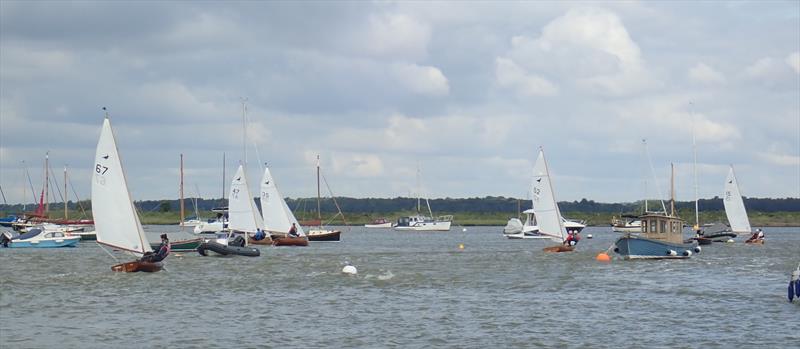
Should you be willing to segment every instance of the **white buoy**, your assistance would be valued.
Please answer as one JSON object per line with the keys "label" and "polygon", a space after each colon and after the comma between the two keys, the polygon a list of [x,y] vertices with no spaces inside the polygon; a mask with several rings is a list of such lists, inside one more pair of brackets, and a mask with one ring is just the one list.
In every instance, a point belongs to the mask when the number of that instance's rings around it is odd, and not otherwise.
{"label": "white buoy", "polygon": [[342,269],[342,273],[354,275],[357,274],[357,268],[351,265],[347,265]]}
{"label": "white buoy", "polygon": [[468,230],[466,228],[462,228],[462,232],[466,232]]}
{"label": "white buoy", "polygon": [[590,239],[594,238],[593,237],[593,235],[591,234],[587,234],[587,238]]}
{"label": "white buoy", "polygon": [[725,242],[729,243],[735,243],[735,240],[734,239],[730,239]]}

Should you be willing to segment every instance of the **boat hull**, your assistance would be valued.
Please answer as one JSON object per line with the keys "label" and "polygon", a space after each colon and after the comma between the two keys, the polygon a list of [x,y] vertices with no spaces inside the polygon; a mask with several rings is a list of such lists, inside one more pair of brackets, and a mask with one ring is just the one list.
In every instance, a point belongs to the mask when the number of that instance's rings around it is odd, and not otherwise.
{"label": "boat hull", "polygon": [[24,240],[12,240],[8,245],[9,248],[52,248],[71,247],[75,247],[82,238],[75,236],[71,237],[67,237],[55,239]]}
{"label": "boat hull", "polygon": [[272,240],[272,246],[308,246],[308,240],[304,237],[291,237],[287,236],[285,237],[278,237]]}
{"label": "boat hull", "polygon": [[[195,239],[176,241],[171,243],[171,251],[180,252],[185,252],[196,251],[199,245],[203,243],[203,238],[196,238]],[[160,247],[160,243],[151,243],[150,246],[155,251]]]}
{"label": "boat hull", "polygon": [[683,259],[690,258],[692,254],[697,252],[695,245],[687,244],[679,244],[633,236],[626,236],[618,239],[614,244],[615,246],[614,251],[625,259]]}
{"label": "boat hull", "polygon": [[552,246],[544,248],[543,249],[544,252],[558,253],[563,252],[569,252],[574,251],[575,247],[575,246],[558,245],[556,246]]}
{"label": "boat hull", "polygon": [[551,239],[549,238],[551,237],[542,235],[532,232],[521,232],[517,233],[509,234],[504,234],[504,236],[510,239]]}
{"label": "boat hull", "polygon": [[758,239],[756,240],[749,240],[745,241],[746,244],[759,245],[763,245],[765,241],[763,240],[765,239]]}
{"label": "boat hull", "polygon": [[336,230],[336,231],[319,232],[313,231],[308,232],[306,238],[307,236],[308,241],[325,242],[339,242],[340,240],[341,231]]}
{"label": "boat hull", "polygon": [[110,270],[117,272],[155,272],[159,271],[163,269],[163,262],[151,262],[133,261],[131,262],[123,263],[112,266]]}
{"label": "boat hull", "polygon": [[419,222],[415,224],[406,226],[401,226],[399,225],[394,227],[395,230],[406,231],[449,231],[451,226],[451,222]]}
{"label": "boat hull", "polygon": [[367,228],[392,228],[392,225],[394,225],[390,222],[386,222],[388,223],[374,224],[365,224],[364,227]]}
{"label": "boat hull", "polygon": [[260,250],[256,248],[244,246],[234,246],[224,245],[214,241],[208,241],[200,244],[197,249],[198,253],[203,256],[209,256],[211,252],[222,256],[235,255],[251,257],[255,257],[260,256]]}

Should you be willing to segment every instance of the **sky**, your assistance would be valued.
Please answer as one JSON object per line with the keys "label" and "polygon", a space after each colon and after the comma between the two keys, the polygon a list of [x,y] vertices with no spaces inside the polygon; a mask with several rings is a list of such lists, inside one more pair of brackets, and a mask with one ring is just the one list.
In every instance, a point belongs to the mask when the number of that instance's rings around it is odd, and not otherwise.
{"label": "sky", "polygon": [[526,198],[539,148],[544,149],[558,201],[588,199],[604,202],[626,202],[668,196],[671,163],[675,164],[675,189],[678,200],[694,199],[693,150],[697,153],[697,192],[702,199],[721,195],[730,163],[734,165],[743,195],[750,197],[800,197],[800,1],[689,1],[369,2],[234,2],[128,2],[0,1],[0,185],[8,203],[33,202],[25,171],[26,167],[37,191],[41,190],[45,152],[60,182],[65,167],[80,199],[89,199],[95,149],[107,106],[134,200],[177,199],[179,190],[179,158],[184,155],[185,196],[221,197],[223,153],[226,159],[226,188],[239,162],[246,160],[250,184],[254,190],[266,162],[284,197],[316,196],[315,159],[320,154],[322,172],[334,195],[357,197],[427,196],[431,198],[501,196]]}

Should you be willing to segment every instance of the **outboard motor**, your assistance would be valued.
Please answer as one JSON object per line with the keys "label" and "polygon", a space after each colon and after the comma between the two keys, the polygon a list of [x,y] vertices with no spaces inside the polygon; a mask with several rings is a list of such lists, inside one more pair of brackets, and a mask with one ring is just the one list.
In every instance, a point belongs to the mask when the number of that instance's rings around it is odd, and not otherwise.
{"label": "outboard motor", "polygon": [[4,247],[8,247],[8,245],[12,238],[10,232],[5,231],[1,234],[0,235],[0,244]]}
{"label": "outboard motor", "polygon": [[236,236],[236,237],[229,241],[228,245],[231,246],[240,247],[244,247],[245,243],[245,241],[243,237],[241,236]]}

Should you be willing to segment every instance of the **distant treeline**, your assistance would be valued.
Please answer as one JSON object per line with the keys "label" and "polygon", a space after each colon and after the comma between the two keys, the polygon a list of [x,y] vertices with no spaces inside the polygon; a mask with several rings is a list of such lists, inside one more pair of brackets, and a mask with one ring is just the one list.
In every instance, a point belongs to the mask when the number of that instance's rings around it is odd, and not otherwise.
{"label": "distant treeline", "polygon": [[[483,198],[447,198],[433,199],[429,201],[434,214],[462,212],[517,212],[518,208],[524,210],[531,207],[531,200],[521,200],[514,198],[488,196]],[[416,211],[417,199],[404,197],[390,198],[359,198],[337,197],[336,201],[345,213],[388,213],[406,211]],[[568,201],[558,202],[562,212],[604,213],[634,213],[642,211],[643,202],[623,203],[602,203],[591,200],[583,199],[579,201]],[[750,211],[769,212],[800,212],[800,198],[744,198],[745,207]],[[173,212],[179,210],[179,200],[154,200],[136,201],[136,206],[142,212]],[[287,205],[300,216],[305,212],[316,212],[316,198],[287,198]],[[718,197],[698,200],[701,211],[719,211],[724,210],[722,199]],[[197,199],[198,211],[208,211],[215,207],[226,206],[227,202],[220,199]],[[89,212],[92,206],[88,200],[77,202],[69,202],[70,217],[81,217],[81,208]],[[5,214],[23,212],[23,204],[0,205],[0,211]],[[328,198],[321,201],[321,210],[326,213],[337,212],[333,200]],[[680,201],[676,203],[676,209],[694,209],[694,201]],[[194,210],[193,199],[185,199],[186,215],[191,215]],[[63,212],[63,203],[51,203],[50,211]],[[655,209],[661,206],[659,201],[648,201],[649,208]],[[24,211],[34,211],[36,207],[32,204],[27,204]],[[421,206],[423,211],[427,211],[426,203],[422,199]]]}

